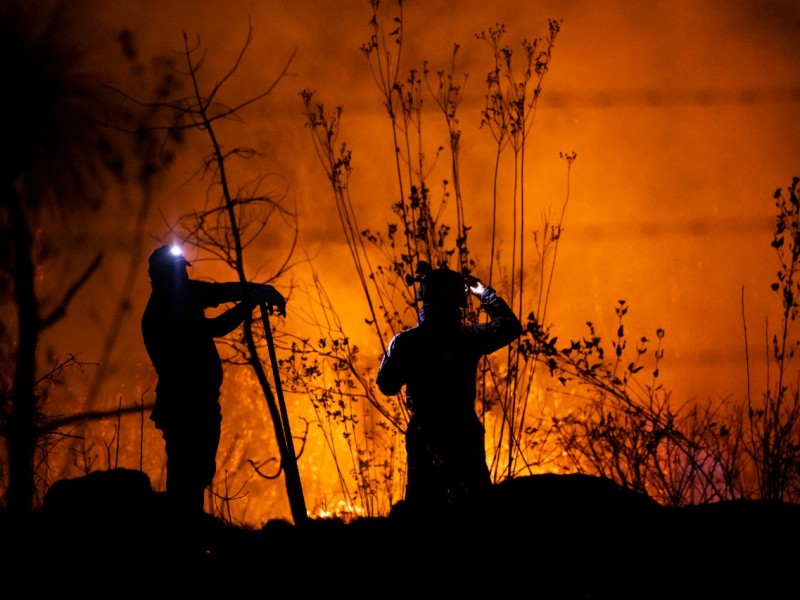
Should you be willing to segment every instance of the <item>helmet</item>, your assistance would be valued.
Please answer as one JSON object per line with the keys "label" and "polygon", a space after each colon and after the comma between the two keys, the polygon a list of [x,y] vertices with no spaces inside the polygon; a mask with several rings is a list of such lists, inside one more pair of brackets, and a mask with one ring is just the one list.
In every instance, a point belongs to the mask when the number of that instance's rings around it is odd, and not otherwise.
{"label": "helmet", "polygon": [[446,267],[431,269],[427,263],[421,263],[416,270],[420,275],[416,298],[426,306],[449,307],[456,307],[465,308],[468,304],[467,297],[467,291],[463,275]]}
{"label": "helmet", "polygon": [[163,245],[151,253],[149,260],[149,267],[148,271],[151,277],[175,272],[175,268],[184,268],[192,265],[189,261],[185,259],[179,247],[175,246]]}

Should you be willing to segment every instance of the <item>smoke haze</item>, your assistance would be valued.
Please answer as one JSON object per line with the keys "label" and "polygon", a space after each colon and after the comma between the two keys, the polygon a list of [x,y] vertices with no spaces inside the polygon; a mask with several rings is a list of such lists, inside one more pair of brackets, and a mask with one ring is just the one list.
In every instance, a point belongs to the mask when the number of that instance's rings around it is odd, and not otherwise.
{"label": "smoke haze", "polygon": [[[468,74],[461,111],[464,212],[476,247],[487,247],[495,143],[479,122],[492,52],[475,34],[503,23],[509,46],[547,35],[548,17],[562,22],[550,68],[545,80],[528,153],[529,230],[539,227],[539,212],[558,209],[569,198],[547,316],[564,340],[584,335],[586,320],[595,322],[603,339],[613,337],[616,327],[614,308],[621,298],[629,304],[628,335],[653,337],[660,326],[666,331],[662,379],[680,401],[745,397],[747,350],[756,366],[752,387],[756,395],[764,389],[765,322],[778,323],[780,298],[769,289],[779,266],[770,244],[775,220],[774,192],[800,173],[800,5],[790,1],[663,0],[467,1],[405,1],[404,68],[446,68],[458,43],[455,72]],[[285,196],[299,214],[299,237],[295,257],[312,259],[293,270],[292,281],[275,282],[280,290],[310,285],[312,266],[356,340],[365,333],[364,310],[330,190],[305,126],[299,91],[310,88],[327,108],[344,107],[341,136],[354,153],[350,193],[364,228],[384,229],[396,191],[390,130],[379,94],[360,46],[369,39],[370,2],[318,0],[270,1],[129,0],[93,3],[92,36],[112,38],[119,29],[130,28],[143,59],[172,52],[179,61],[184,32],[206,51],[203,80],[209,86],[232,66],[252,24],[253,41],[222,100],[230,105],[266,90],[288,62],[288,73],[267,98],[242,112],[244,122],[229,130],[228,144],[256,147],[264,155],[252,169],[269,175],[264,190]],[[96,239],[112,255],[101,276],[71,309],[70,318],[45,339],[50,352],[77,352],[87,361],[108,361],[110,379],[104,383],[105,398],[145,390],[148,367],[138,323],[149,291],[144,259],[114,354],[100,357],[126,256],[106,227],[97,226]],[[144,256],[164,238],[177,216],[205,201],[208,183],[191,177],[208,147],[187,147],[157,191],[145,241]],[[264,277],[281,261],[291,236],[282,232],[269,241],[252,270]],[[303,296],[293,295],[284,329],[302,323]],[[194,262],[193,276],[228,278],[234,275],[207,271],[202,260]],[[578,154],[569,178],[560,152]],[[366,348],[365,361],[379,359],[378,348]],[[428,132],[444,133],[432,116]],[[106,215],[115,222],[125,222],[129,215]]]}

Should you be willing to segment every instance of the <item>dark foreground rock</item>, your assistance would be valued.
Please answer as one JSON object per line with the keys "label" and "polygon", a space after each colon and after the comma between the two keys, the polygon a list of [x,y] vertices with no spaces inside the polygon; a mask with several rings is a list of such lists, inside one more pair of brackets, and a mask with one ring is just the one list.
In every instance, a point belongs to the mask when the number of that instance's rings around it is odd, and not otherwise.
{"label": "dark foreground rock", "polygon": [[417,515],[399,503],[388,517],[359,519],[348,524],[334,520],[313,520],[301,526],[277,520],[256,531],[232,526],[209,516],[191,523],[174,519],[164,508],[162,494],[153,493],[145,474],[117,469],[55,484],[50,490],[41,510],[24,523],[2,515],[2,587],[16,592],[3,597],[116,598],[170,597],[183,598],[285,597],[296,598],[505,597],[577,599],[799,598],[797,571],[800,561],[800,506],[746,501],[670,509],[601,478],[578,475],[539,475],[508,480],[496,486],[488,503],[479,510]]}

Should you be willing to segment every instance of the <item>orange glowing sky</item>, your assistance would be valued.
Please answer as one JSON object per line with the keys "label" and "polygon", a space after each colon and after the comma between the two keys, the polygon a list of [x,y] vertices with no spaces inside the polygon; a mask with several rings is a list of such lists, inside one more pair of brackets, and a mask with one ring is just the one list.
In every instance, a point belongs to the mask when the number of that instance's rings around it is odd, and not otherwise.
{"label": "orange glowing sky", "polygon": [[[565,224],[548,315],[563,339],[582,336],[587,319],[599,324],[604,337],[615,330],[614,305],[622,298],[631,306],[627,322],[632,335],[653,337],[658,326],[667,330],[662,378],[678,400],[742,398],[745,385],[742,296],[751,354],[763,363],[765,319],[777,320],[778,299],[769,289],[778,265],[770,245],[775,214],[772,193],[800,172],[800,6],[792,0],[669,0],[646,2],[631,0],[495,0],[410,0],[405,3],[406,66],[447,65],[454,43],[460,46],[456,71],[470,74],[461,111],[466,218],[476,241],[485,239],[493,154],[491,137],[478,127],[490,54],[474,34],[503,22],[509,44],[546,35],[548,17],[563,21],[534,127],[529,174],[536,210],[560,206],[566,194],[566,172],[559,152],[576,152]],[[97,1],[95,15],[104,28],[132,27],[144,56],[182,49],[182,32],[199,37],[206,50],[208,80],[229,67],[242,45],[250,18],[255,39],[235,80],[242,98],[264,90],[296,49],[289,74],[269,97],[246,112],[235,142],[254,146],[264,153],[263,170],[280,174],[288,197],[297,202],[300,222],[299,256],[310,256],[332,298],[357,333],[365,316],[359,295],[352,292],[354,276],[335,214],[333,199],[304,124],[299,92],[309,87],[326,106],[344,106],[343,138],[353,151],[352,193],[365,228],[382,229],[389,216],[393,162],[381,101],[359,47],[370,34],[368,0],[229,0]],[[110,321],[103,304],[126,257],[107,244],[112,259],[70,314],[70,323],[54,328],[49,344],[69,333],[69,349],[90,361],[99,359],[98,337]],[[185,153],[159,191],[148,233],[154,240],[167,233],[159,211],[169,220],[206,193],[204,182],[183,183],[198,166],[199,149]],[[132,292],[133,308],[122,330],[124,351],[118,348],[110,361],[122,381],[126,370],[146,362],[138,327],[148,290],[145,266]],[[311,278],[302,264],[292,274],[296,283]],[[285,328],[291,329],[294,306],[290,306]],[[755,379],[754,389],[764,389],[763,379]],[[192,274],[203,275],[201,263]]]}
{"label": "orange glowing sky", "polygon": [[[532,170],[538,204],[559,206],[565,194],[565,172],[558,152],[577,151],[564,234],[554,286],[551,318],[566,336],[580,336],[584,320],[613,324],[613,307],[619,298],[629,301],[631,330],[650,337],[658,326],[667,330],[664,376],[678,396],[703,398],[742,394],[743,373],[742,288],[751,344],[757,354],[766,315],[774,314],[777,299],[768,290],[777,265],[769,243],[775,214],[771,194],[800,172],[800,120],[797,115],[800,80],[800,10],[794,2],[660,1],[460,2],[416,1],[405,3],[407,65],[446,65],[454,43],[460,44],[458,69],[470,75],[462,110],[468,222],[482,222],[481,198],[489,197],[490,138],[477,127],[489,54],[473,34],[499,23],[506,24],[508,44],[545,35],[548,17],[563,20],[534,131]],[[312,150],[297,94],[303,88],[315,89],[318,101],[346,109],[343,136],[354,153],[353,199],[364,203],[363,225],[379,229],[388,217],[381,182],[392,179],[390,147],[380,137],[389,131],[360,46],[368,37],[368,1],[231,2],[176,0],[166,2],[97,3],[100,20],[112,27],[131,26],[138,35],[143,53],[182,49],[182,32],[199,37],[208,51],[208,74],[229,65],[242,43],[250,18],[255,39],[238,79],[243,95],[255,93],[270,81],[295,49],[290,75],[266,101],[246,114],[247,126],[239,132],[267,155],[271,171],[284,175],[289,195],[299,202],[302,252],[313,256],[340,306],[347,303],[348,262],[335,257],[341,241],[330,193]],[[162,211],[203,188],[180,188],[180,175],[162,188]],[[163,236],[163,225],[155,219],[149,233]],[[741,100],[747,90],[753,101]]]}

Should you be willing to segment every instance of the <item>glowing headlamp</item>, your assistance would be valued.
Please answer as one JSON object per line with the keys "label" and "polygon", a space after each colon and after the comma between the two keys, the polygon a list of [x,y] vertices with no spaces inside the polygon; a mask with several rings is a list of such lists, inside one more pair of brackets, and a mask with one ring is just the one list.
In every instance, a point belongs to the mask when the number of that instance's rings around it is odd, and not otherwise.
{"label": "glowing headlamp", "polygon": [[174,244],[170,246],[168,251],[172,261],[176,264],[182,264],[187,266],[191,266],[191,264],[184,256],[181,248],[178,244]]}

